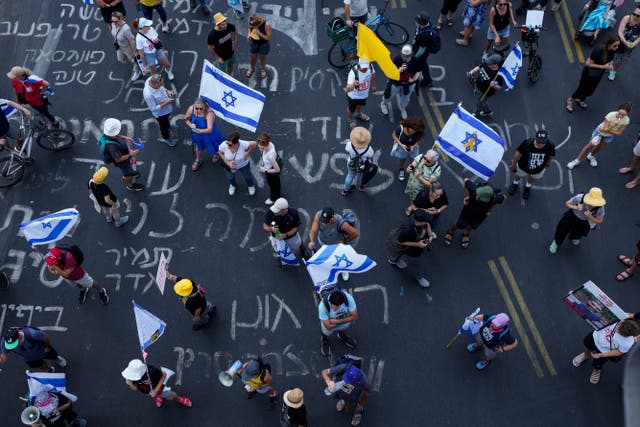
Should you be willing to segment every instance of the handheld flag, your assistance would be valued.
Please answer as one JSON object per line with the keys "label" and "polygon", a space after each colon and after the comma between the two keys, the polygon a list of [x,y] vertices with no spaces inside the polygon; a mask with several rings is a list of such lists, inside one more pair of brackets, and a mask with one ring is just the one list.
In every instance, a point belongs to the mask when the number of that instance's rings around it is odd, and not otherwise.
{"label": "handheld flag", "polygon": [[77,400],[77,396],[67,392],[66,389],[65,373],[50,373],[25,371],[27,377],[27,381],[29,389],[29,398],[35,398],[40,393],[44,391],[53,391],[61,393],[74,402]]}
{"label": "handheld flag", "polygon": [[335,244],[333,245],[323,245],[306,263],[307,270],[314,284],[314,288],[318,293],[324,286],[337,283],[337,274],[341,272],[356,273],[363,273],[376,266],[376,262],[367,256],[359,254],[349,245],[341,244]]}
{"label": "handheld flag", "polygon": [[299,262],[285,241],[276,239],[272,236],[268,236],[275,253],[280,257],[281,263],[282,265],[299,266]]}
{"label": "handheld flag", "polygon": [[166,323],[134,302],[132,300],[138,335],[139,338],[140,348],[143,351],[161,337],[166,327]]}
{"label": "handheld flag", "polygon": [[84,4],[89,5],[90,5],[94,4],[94,0],[83,0]]}
{"label": "handheld flag", "polygon": [[7,100],[5,99],[0,99],[0,106],[2,110],[6,117],[9,117],[13,115],[17,110],[17,109],[9,105]]}
{"label": "handheld flag", "polygon": [[65,236],[79,220],[79,213],[76,209],[68,208],[36,219],[29,222],[20,224],[19,227],[23,232],[30,246],[40,245],[44,245],[55,242],[65,237]]}
{"label": "handheld flag", "polygon": [[238,13],[243,14],[244,10],[243,5],[241,0],[227,0],[227,4],[234,9]]}
{"label": "handheld flag", "polygon": [[437,143],[444,152],[463,166],[482,179],[488,180],[500,162],[505,151],[505,142],[495,131],[472,115],[459,105],[451,115],[437,138]]}
{"label": "handheld flag", "polygon": [[519,71],[522,66],[522,51],[519,45],[519,42],[517,42],[505,60],[500,69],[498,73],[499,76],[502,76],[505,82],[504,88],[505,92],[514,88],[516,77]]}
{"label": "handheld flag", "polygon": [[371,62],[375,61],[386,76],[390,79],[396,81],[400,79],[400,73],[397,66],[392,61],[389,50],[370,28],[365,25],[358,25],[357,30],[357,56]]}
{"label": "handheld flag", "polygon": [[265,101],[265,97],[262,93],[247,86],[213,66],[209,61],[204,60],[203,68],[200,85],[200,97],[205,100],[214,111],[217,116],[230,123],[253,132],[257,129],[258,123]]}
{"label": "handheld flag", "polygon": [[480,311],[479,306],[476,310],[467,317],[465,319],[462,325],[455,336],[450,340],[446,347],[449,350],[453,344],[458,338],[460,335],[466,331],[469,337],[473,337],[479,330],[482,325],[481,321],[474,319],[474,318]]}

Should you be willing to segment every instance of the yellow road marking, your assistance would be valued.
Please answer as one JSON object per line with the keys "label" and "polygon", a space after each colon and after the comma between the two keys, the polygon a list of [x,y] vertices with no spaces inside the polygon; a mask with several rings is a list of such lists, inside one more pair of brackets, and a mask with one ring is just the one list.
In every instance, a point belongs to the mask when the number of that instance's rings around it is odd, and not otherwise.
{"label": "yellow road marking", "polygon": [[407,8],[407,4],[406,0],[400,0],[400,7],[403,8]]}
{"label": "yellow road marking", "polygon": [[498,286],[500,292],[506,304],[514,325],[525,347],[527,353],[532,363],[537,376],[540,378],[544,378],[544,373],[520,319],[519,315],[509,294],[495,262],[491,259],[488,263],[490,269]]}
{"label": "yellow road marking", "polygon": [[[566,32],[560,13],[556,12],[554,15],[559,31],[566,54],[570,63],[574,63],[575,61],[574,55],[568,38]],[[566,8],[566,4],[562,5]],[[571,35],[571,39],[574,37]],[[567,2],[562,2],[565,3]]]}
{"label": "yellow road marking", "polygon": [[565,17],[567,24],[567,28],[571,38],[574,39],[573,44],[576,51],[578,61],[581,63],[585,63],[585,58],[579,40],[575,40],[574,36],[576,32],[571,16],[571,14],[565,1],[561,7]]}
{"label": "yellow road marking", "polygon": [[500,263],[509,283],[526,321],[529,327],[547,368],[552,376],[557,375],[557,372],[535,323],[513,274],[505,258],[503,257],[499,257]]}
{"label": "yellow road marking", "polygon": [[[435,140],[439,134],[438,129],[436,126],[436,123],[429,112],[428,108],[421,91],[419,93],[419,104],[421,107],[426,119],[433,138]],[[438,122],[439,128],[441,128],[445,125],[441,114],[437,106],[430,105]],[[434,141],[433,148],[439,150],[441,159],[447,162],[450,160],[446,152]],[[436,102],[431,92],[428,90],[428,95],[430,102]]]}
{"label": "yellow road marking", "polygon": [[398,7],[397,2],[397,0],[391,0],[391,6],[392,8],[396,8]]}
{"label": "yellow road marking", "polygon": [[421,90],[418,95],[419,103],[420,106],[427,121],[427,125],[434,139],[437,137],[438,133],[435,122],[431,116],[427,107],[427,105],[422,94]]}
{"label": "yellow road marking", "polygon": [[444,127],[445,122],[444,121],[441,113],[438,106],[433,104],[437,103],[436,102],[432,92],[428,90],[428,96],[429,102],[437,121],[440,128]]}

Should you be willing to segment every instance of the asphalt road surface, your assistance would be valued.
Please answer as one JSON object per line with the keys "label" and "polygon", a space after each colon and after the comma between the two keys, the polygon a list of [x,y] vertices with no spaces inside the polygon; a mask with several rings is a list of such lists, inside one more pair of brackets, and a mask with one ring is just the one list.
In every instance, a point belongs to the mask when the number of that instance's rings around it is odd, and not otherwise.
{"label": "asphalt road surface", "polygon": [[[304,391],[311,425],[348,425],[348,418],[337,414],[318,373],[330,363],[320,355],[319,327],[310,279],[303,268],[280,270],[261,228],[268,190],[259,175],[257,196],[250,197],[241,181],[236,195],[229,198],[222,168],[208,164],[193,174],[189,131],[181,126],[177,148],[166,147],[142,99],[143,80],[128,82],[130,68],[116,62],[112,40],[96,8],[75,0],[65,2],[28,0],[0,3],[1,71],[22,64],[54,84],[53,111],[78,140],[70,150],[57,153],[34,148],[35,161],[20,184],[0,191],[0,266],[12,279],[11,287],[0,291],[0,329],[28,323],[48,330],[57,349],[68,358],[67,388],[80,397],[75,408],[94,426],[278,425],[278,417],[264,399],[246,400],[240,383],[225,389],[216,378],[235,359],[261,353],[274,367],[274,383],[281,392],[299,385]],[[546,12],[540,50],[544,73],[534,86],[521,76],[514,90],[491,99],[495,114],[489,122],[507,141],[508,149],[491,182],[504,188],[510,180],[505,168],[518,144],[540,127],[546,128],[558,148],[556,161],[525,203],[519,192],[496,211],[473,236],[469,250],[459,247],[460,233],[448,250],[441,241],[447,226],[454,221],[463,203],[462,178],[472,176],[453,161],[445,162],[442,181],[451,203],[437,230],[439,237],[422,259],[432,286],[427,291],[386,262],[385,237],[403,221],[407,201],[390,155],[390,135],[398,119],[382,117],[377,104],[382,93],[372,95],[366,108],[381,171],[366,191],[344,198],[338,193],[345,174],[344,140],[348,137],[343,89],[345,72],[329,67],[325,24],[341,5],[338,0],[277,0],[253,3],[253,8],[272,22],[274,30],[267,80],[250,80],[268,98],[258,128],[271,134],[284,159],[283,190],[291,205],[301,209],[306,237],[310,215],[325,205],[354,208],[361,220],[361,237],[355,249],[377,260],[378,266],[343,285],[355,296],[361,317],[350,329],[374,389],[365,409],[364,426],[459,426],[622,425],[622,364],[608,364],[597,387],[588,383],[589,368],[574,369],[570,362],[590,328],[560,301],[568,291],[591,279],[628,312],[636,310],[640,293],[636,277],[619,284],[614,277],[623,268],[616,258],[620,252],[632,256],[638,231],[637,192],[623,188],[629,178],[616,171],[630,160],[638,129],[635,109],[628,130],[598,156],[600,165],[593,170],[586,162],[570,173],[564,165],[575,156],[604,115],[626,100],[638,101],[633,77],[638,59],[635,55],[614,81],[602,80],[589,109],[566,113],[563,102],[576,87],[589,46],[572,43],[572,31],[581,4],[564,5],[558,13]],[[81,223],[67,240],[83,247],[88,271],[111,292],[111,304],[104,308],[94,292],[84,306],[77,305],[77,290],[58,283],[17,231],[20,222],[71,206],[81,211]],[[127,134],[147,143],[139,162],[145,192],[128,193],[114,168],[106,181],[124,202],[130,221],[122,230],[106,225],[87,197],[86,182],[101,161],[97,141],[104,118],[124,118]],[[462,19],[456,15],[454,28],[442,30],[443,50],[430,58],[436,86],[412,99],[408,113],[422,117],[427,126],[426,148],[458,103],[473,110],[474,98],[463,74],[480,60],[486,30],[477,31],[467,49],[453,43]],[[168,322],[166,333],[149,349],[149,362],[175,370],[174,389],[192,398],[194,408],[186,409],[169,402],[159,411],[151,399],[128,390],[119,372],[139,354],[131,299]],[[211,20],[188,8],[188,1],[169,1],[167,7],[174,32],[162,37],[175,65],[173,87],[179,94],[176,122],[197,96]],[[485,312],[509,312],[520,345],[480,373],[473,367],[478,357],[465,352],[465,338],[444,349],[466,315],[478,306]],[[577,247],[565,244],[554,256],[547,249],[569,196],[599,185],[607,201],[606,221]],[[192,332],[187,314],[170,288],[162,296],[153,281],[160,253],[169,256],[171,272],[199,279],[218,308],[218,315],[204,331]],[[21,396],[27,391],[22,360],[14,356],[0,369],[2,426],[20,426]],[[412,16],[422,7],[435,16],[440,2],[395,0],[389,10],[391,19],[413,30]],[[234,75],[243,81],[248,64],[248,46],[241,36]],[[8,78],[0,91],[0,97],[13,97]],[[221,0],[208,2],[214,11],[228,11]],[[332,341],[334,353],[347,352],[341,343]],[[235,129],[230,124],[217,120],[223,133]],[[130,19],[136,14],[130,0],[125,0]],[[378,88],[383,89],[385,78],[378,72]],[[242,138],[255,138],[244,130]]]}

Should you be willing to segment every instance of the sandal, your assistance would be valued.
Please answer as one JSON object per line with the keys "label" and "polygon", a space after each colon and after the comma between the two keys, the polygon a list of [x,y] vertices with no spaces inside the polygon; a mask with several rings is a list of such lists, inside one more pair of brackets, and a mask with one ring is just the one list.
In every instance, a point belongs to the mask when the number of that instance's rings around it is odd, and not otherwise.
{"label": "sandal", "polygon": [[370,121],[370,117],[367,115],[363,113],[360,113],[355,116],[355,117],[359,119],[364,122],[368,122]]}
{"label": "sandal", "polygon": [[453,25],[453,18],[451,17],[452,18],[447,18],[447,25],[448,27],[452,27]]}
{"label": "sandal", "polygon": [[191,169],[193,172],[198,171],[201,166],[202,166],[203,162],[201,161],[194,161],[192,164]]}
{"label": "sandal", "polygon": [[590,376],[590,380],[591,384],[596,384],[598,383],[600,379],[601,371],[599,371],[593,370]]}
{"label": "sandal", "polygon": [[350,129],[352,129],[356,127],[356,123],[355,120],[348,120],[348,122]]}
{"label": "sandal", "polygon": [[353,426],[359,426],[362,420],[362,416],[363,416],[362,412],[355,412],[352,418],[351,425]]}
{"label": "sandal", "polygon": [[452,243],[453,238],[453,234],[449,231],[448,230],[443,239],[445,248],[446,247],[449,247]]}
{"label": "sandal", "polygon": [[588,108],[588,103],[587,105],[586,101],[577,101],[577,102],[579,106],[580,107],[584,109]]}
{"label": "sandal", "polygon": [[568,97],[566,105],[566,110],[570,113],[572,113],[574,111],[573,106],[573,99]]}
{"label": "sandal", "polygon": [[158,395],[155,397],[155,401],[156,407],[160,408],[162,407],[164,402],[164,398],[160,395]]}
{"label": "sandal", "polygon": [[178,399],[178,403],[183,406],[188,407],[192,407],[192,403],[188,397],[182,397]]}
{"label": "sandal", "polygon": [[632,260],[628,257],[625,255],[622,254],[618,255],[618,260],[622,263],[627,266],[631,266],[632,264]]}
{"label": "sandal", "polygon": [[405,210],[405,215],[407,216],[411,216],[412,212],[413,212],[410,207]]}
{"label": "sandal", "polygon": [[265,78],[267,77],[267,70],[263,68],[263,69],[260,70],[260,77],[264,79]]}
{"label": "sandal", "polygon": [[467,47],[469,43],[464,41],[464,39],[456,39],[456,44],[462,47]]}
{"label": "sandal", "polygon": [[437,30],[440,31],[441,31],[443,27],[443,23],[442,21],[438,21],[436,27]]}
{"label": "sandal", "polygon": [[626,280],[633,275],[633,271],[631,269],[631,272],[629,267],[622,272],[617,275],[616,278],[617,281],[621,282]]}
{"label": "sandal", "polygon": [[212,156],[211,160],[212,164],[216,164],[220,161],[220,157],[216,154]]}
{"label": "sandal", "polygon": [[620,174],[627,174],[633,172],[633,169],[630,167],[622,167],[624,168],[620,168],[619,171]]}
{"label": "sandal", "polygon": [[632,181],[631,181],[626,184],[625,183],[625,188],[630,189],[631,189],[635,188],[638,184],[639,183],[635,180],[634,180]]}
{"label": "sandal", "polygon": [[584,353],[580,353],[579,355],[575,356],[572,360],[572,365],[577,368],[581,366],[581,365],[588,359],[584,357]]}
{"label": "sandal", "polygon": [[246,73],[245,75],[248,79],[249,78],[253,75],[254,71],[254,69],[250,68],[249,68]]}
{"label": "sandal", "polygon": [[346,405],[346,403],[344,399],[339,399],[336,405],[336,408],[337,412],[342,412],[344,409]]}
{"label": "sandal", "polygon": [[470,238],[468,234],[463,234],[462,237],[461,242],[461,246],[463,249],[467,249],[469,247],[470,243]]}

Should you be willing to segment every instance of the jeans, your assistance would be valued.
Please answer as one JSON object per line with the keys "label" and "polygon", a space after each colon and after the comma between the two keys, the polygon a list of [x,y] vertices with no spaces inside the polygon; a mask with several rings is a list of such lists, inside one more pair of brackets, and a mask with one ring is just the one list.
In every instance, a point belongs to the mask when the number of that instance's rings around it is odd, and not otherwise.
{"label": "jeans", "polygon": [[385,104],[390,104],[393,98],[398,97],[401,108],[406,109],[410,101],[410,99],[414,89],[414,84],[410,84],[405,95],[405,89],[402,85],[398,85],[390,83],[389,82],[388,93],[386,89],[381,102]]}
{"label": "jeans", "polygon": [[168,18],[165,10],[161,2],[153,6],[148,6],[141,4],[139,5],[141,6],[143,15],[146,19],[153,20],[153,10],[155,9],[158,13],[162,22],[166,24]]}
{"label": "jeans", "polygon": [[396,262],[402,258],[404,258],[404,260],[407,264],[407,269],[413,277],[417,280],[424,277],[421,271],[419,260],[420,260],[420,256],[409,256],[404,252],[397,252],[390,255],[389,260]]}
{"label": "jeans", "polygon": [[210,318],[209,313],[213,308],[213,304],[211,302],[207,301],[205,310],[201,312],[198,320],[193,320],[193,325],[197,327],[200,327],[205,325],[209,322]]}
{"label": "jeans", "polygon": [[248,187],[254,187],[254,182],[253,177],[251,173],[250,165],[249,163],[243,167],[238,169],[234,172],[230,171],[225,168],[225,173],[229,183],[235,187],[237,186],[236,181],[236,173],[239,172],[243,175],[245,181]]}
{"label": "jeans", "polygon": [[345,179],[343,188],[345,192],[350,191],[351,188],[356,177],[356,175],[359,175],[359,179],[358,183],[362,181],[362,174],[360,171],[356,171],[349,168]]}

